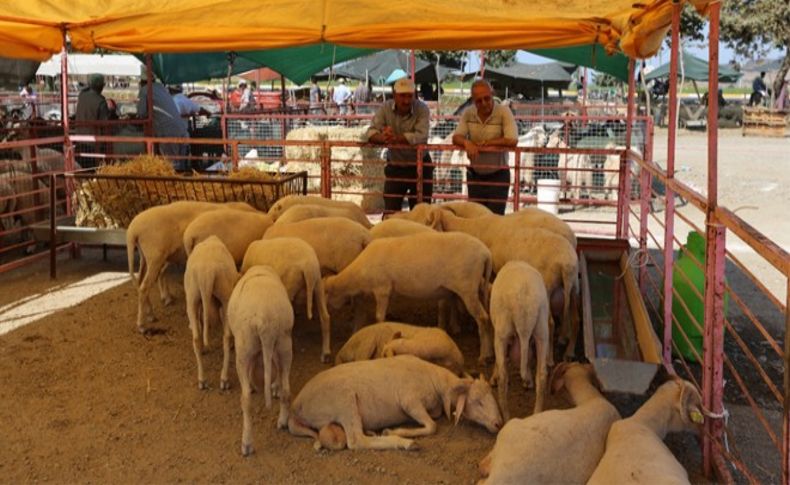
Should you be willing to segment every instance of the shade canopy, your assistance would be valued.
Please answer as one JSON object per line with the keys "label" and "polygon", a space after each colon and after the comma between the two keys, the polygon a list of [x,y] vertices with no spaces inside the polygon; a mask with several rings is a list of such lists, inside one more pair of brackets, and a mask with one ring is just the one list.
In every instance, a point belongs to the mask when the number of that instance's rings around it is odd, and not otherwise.
{"label": "shade canopy", "polygon": [[[327,43],[360,48],[406,48],[455,50],[478,49],[535,49],[600,44],[609,52],[619,50],[632,57],[647,58],[657,51],[670,26],[672,0],[564,0],[402,0],[398,2],[387,0],[270,0],[252,9],[250,3],[226,0],[103,0],[28,0],[4,3],[0,10],[0,56],[43,60],[62,50],[66,32],[75,50],[92,53],[96,48],[135,53],[161,53],[259,50]],[[685,0],[704,14],[710,0]]]}
{"label": "shade canopy", "polygon": [[[394,81],[398,77],[391,77],[394,71],[399,70],[406,74],[411,73],[409,52],[392,49],[377,52],[348,62],[333,68],[333,76],[361,80],[368,78],[374,84],[387,84]],[[437,77],[434,66],[423,59],[415,58],[415,80],[416,84],[425,83],[437,83]],[[439,65],[439,80],[443,80],[452,69]],[[315,76],[319,79],[327,79],[330,73],[328,68]]]}
{"label": "shade canopy", "polygon": [[[69,73],[77,75],[87,75],[95,73],[111,76],[140,76],[142,64],[138,59],[131,55],[110,55],[80,54],[70,54],[67,59]],[[41,64],[36,72],[36,75],[51,76],[59,76],[61,72],[61,56],[58,54]]]}
{"label": "shade canopy", "polygon": [[[572,80],[571,76],[564,66],[556,62],[541,64],[524,64],[515,62],[505,66],[494,68],[486,68],[485,77],[490,82],[499,95],[504,96],[507,90],[508,95],[515,94],[521,94],[528,98],[540,98],[545,89],[551,88],[558,89],[566,89]],[[467,79],[475,77],[477,73],[468,73],[463,78]]]}
{"label": "shade canopy", "polygon": [[[683,69],[685,78],[696,81],[709,81],[709,64],[706,60],[696,57],[684,50],[682,54]],[[729,83],[736,82],[743,75],[728,65],[719,65],[719,74],[718,78],[719,82],[724,82]],[[659,78],[668,77],[670,73],[670,64],[666,63],[653,70],[645,76],[645,80],[651,80]],[[682,75],[678,66],[678,76]]]}

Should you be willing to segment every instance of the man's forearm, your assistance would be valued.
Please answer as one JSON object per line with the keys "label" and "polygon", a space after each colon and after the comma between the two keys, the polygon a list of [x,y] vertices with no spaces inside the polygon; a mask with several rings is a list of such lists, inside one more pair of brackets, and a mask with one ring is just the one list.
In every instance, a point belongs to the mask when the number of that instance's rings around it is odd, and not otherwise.
{"label": "man's forearm", "polygon": [[466,136],[458,134],[454,134],[452,138],[452,143],[457,146],[461,147],[465,147],[467,139]]}

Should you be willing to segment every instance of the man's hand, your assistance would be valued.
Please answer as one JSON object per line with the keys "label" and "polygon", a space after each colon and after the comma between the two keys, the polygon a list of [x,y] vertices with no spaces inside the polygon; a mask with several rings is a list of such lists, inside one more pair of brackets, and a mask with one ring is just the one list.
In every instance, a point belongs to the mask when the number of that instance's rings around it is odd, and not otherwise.
{"label": "man's hand", "polygon": [[470,161],[474,161],[478,158],[479,152],[479,147],[473,142],[468,139],[464,141],[464,148],[468,157]]}

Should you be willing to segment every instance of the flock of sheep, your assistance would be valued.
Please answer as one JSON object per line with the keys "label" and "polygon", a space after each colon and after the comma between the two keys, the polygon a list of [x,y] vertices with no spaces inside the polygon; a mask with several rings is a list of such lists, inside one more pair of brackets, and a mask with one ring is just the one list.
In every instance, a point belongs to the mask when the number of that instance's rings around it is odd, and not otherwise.
{"label": "flock of sheep", "polygon": [[[138,289],[138,329],[143,333],[154,318],[148,294],[155,284],[165,304],[173,300],[163,273],[168,264],[186,260],[184,287],[200,390],[208,388],[201,353],[209,344],[209,324],[221,322],[223,333],[223,361],[219,387],[229,389],[228,371],[232,336],[243,416],[242,455],[254,453],[250,397],[254,389],[262,392],[268,409],[274,396],[280,400],[277,427],[314,439],[315,446],[331,449],[416,449],[414,438],[434,433],[441,415],[458,423],[462,417],[498,434],[495,446],[480,463],[481,476],[489,483],[687,483],[689,476],[662,441],[667,432],[695,429],[703,420],[701,397],[693,385],[677,378],[664,383],[633,417],[623,419],[599,391],[591,365],[564,362],[555,366],[549,384],[548,369],[554,362],[554,314],[562,324],[561,335],[572,351],[577,331],[578,265],[575,234],[565,222],[546,212],[529,208],[503,217],[478,204],[461,202],[438,205],[420,204],[409,212],[397,213],[373,227],[357,204],[307,196],[290,196],[278,201],[266,215],[243,203],[176,202],[146,210],[133,219],[127,231],[128,265]],[[311,378],[292,401],[290,383],[294,305],[305,305],[309,320],[317,312],[322,334],[321,362],[330,361],[330,311],[352,304],[356,331],[335,355],[335,365]],[[496,362],[493,376],[473,378],[465,371],[464,358],[450,334],[458,331],[459,309],[468,312],[478,325],[481,364]],[[438,302],[438,327],[425,327],[385,321],[391,295]],[[507,356],[516,361],[525,387],[536,387],[535,409],[530,417],[509,420]],[[547,388],[566,389],[576,407],[543,411]],[[537,356],[534,381],[529,353],[532,341]],[[370,296],[374,300],[375,317],[366,313]],[[135,250],[139,251],[139,280],[135,273]],[[557,467],[556,456],[575,457]]]}

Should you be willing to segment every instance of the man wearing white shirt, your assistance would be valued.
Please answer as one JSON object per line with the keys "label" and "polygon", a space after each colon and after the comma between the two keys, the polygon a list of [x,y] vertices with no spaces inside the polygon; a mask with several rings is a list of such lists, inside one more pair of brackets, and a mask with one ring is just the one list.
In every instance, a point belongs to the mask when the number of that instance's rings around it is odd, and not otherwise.
{"label": "man wearing white shirt", "polygon": [[348,108],[352,95],[350,89],[346,86],[344,77],[338,80],[338,86],[334,89],[333,100],[338,108],[338,114],[348,114]]}

